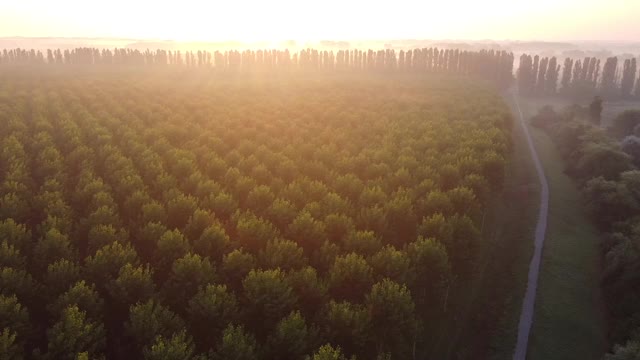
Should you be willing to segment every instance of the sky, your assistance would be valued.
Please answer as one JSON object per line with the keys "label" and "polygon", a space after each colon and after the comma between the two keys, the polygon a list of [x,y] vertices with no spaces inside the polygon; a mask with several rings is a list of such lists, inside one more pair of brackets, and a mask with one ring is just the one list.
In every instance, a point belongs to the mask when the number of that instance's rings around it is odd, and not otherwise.
{"label": "sky", "polygon": [[640,0],[385,0],[356,0],[184,0],[176,1],[154,0],[116,0],[102,1],[80,0],[0,0],[0,37],[99,37],[188,41],[378,40],[395,39],[506,40],[535,40],[556,41],[587,40],[640,41]]}

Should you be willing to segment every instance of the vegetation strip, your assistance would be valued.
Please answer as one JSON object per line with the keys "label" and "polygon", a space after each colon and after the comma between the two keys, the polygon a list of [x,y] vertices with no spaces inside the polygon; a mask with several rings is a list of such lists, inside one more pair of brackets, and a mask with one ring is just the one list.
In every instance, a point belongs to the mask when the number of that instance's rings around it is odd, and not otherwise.
{"label": "vegetation strip", "polygon": [[521,313],[518,330],[518,337],[513,359],[516,360],[524,360],[526,356],[530,331],[532,323],[534,311],[536,292],[538,281],[542,250],[544,243],[547,222],[549,193],[548,184],[540,161],[536,151],[530,134],[526,124],[518,101],[515,95],[512,95],[514,99],[520,120],[520,123],[525,133],[541,186],[540,196],[541,202],[538,221],[535,232],[534,253],[529,268],[527,287]]}

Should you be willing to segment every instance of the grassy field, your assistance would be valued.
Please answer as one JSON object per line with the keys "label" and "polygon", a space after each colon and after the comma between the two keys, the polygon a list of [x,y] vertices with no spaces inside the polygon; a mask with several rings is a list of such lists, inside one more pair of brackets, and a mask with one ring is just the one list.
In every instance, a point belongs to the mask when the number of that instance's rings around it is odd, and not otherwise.
{"label": "grassy field", "polygon": [[[579,359],[600,359],[606,349],[605,324],[599,284],[599,273],[598,234],[584,212],[580,194],[572,180],[563,173],[563,162],[550,138],[542,131],[530,127],[538,154],[543,164],[550,188],[549,219],[541,269],[534,320],[529,346],[528,360]],[[525,119],[536,112],[540,102],[521,100],[520,102]]]}

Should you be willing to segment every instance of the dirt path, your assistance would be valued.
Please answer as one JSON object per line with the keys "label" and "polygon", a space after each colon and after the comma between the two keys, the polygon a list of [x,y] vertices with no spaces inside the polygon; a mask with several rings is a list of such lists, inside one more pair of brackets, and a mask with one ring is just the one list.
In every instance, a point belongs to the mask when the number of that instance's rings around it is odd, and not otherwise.
{"label": "dirt path", "polygon": [[549,196],[549,189],[542,165],[536,151],[530,134],[517,99],[514,93],[512,93],[513,100],[517,110],[520,122],[528,143],[532,158],[534,162],[541,187],[540,196],[540,205],[537,225],[535,230],[534,251],[529,267],[527,286],[525,296],[523,300],[521,313],[518,328],[518,334],[516,347],[514,353],[513,360],[525,360],[526,358],[530,331],[532,326],[535,305],[536,291],[537,290],[542,251],[544,243],[547,224]]}

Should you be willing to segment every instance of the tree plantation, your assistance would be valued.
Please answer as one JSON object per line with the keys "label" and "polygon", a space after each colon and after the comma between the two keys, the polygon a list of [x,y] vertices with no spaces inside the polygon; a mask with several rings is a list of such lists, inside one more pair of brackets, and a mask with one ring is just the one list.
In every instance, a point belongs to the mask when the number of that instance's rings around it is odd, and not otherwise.
{"label": "tree plantation", "polygon": [[[15,51],[3,52],[0,77],[0,359],[314,359],[422,359],[450,304],[458,300],[450,288],[467,286],[474,273],[477,256],[486,239],[482,235],[483,217],[492,197],[501,190],[510,149],[511,116],[508,108],[480,77],[500,86],[511,80],[511,53],[419,50],[399,53],[344,51],[336,53],[306,52],[196,53],[184,57],[160,52],[138,56],[166,66],[86,66],[83,59],[139,59],[126,51],[104,52],[81,48],[73,53]],[[331,65],[331,71],[213,72],[219,59],[230,68],[239,57],[242,64],[296,64],[297,68]],[[408,71],[357,71],[364,64]],[[427,62],[431,67],[419,73],[407,70]]]}

